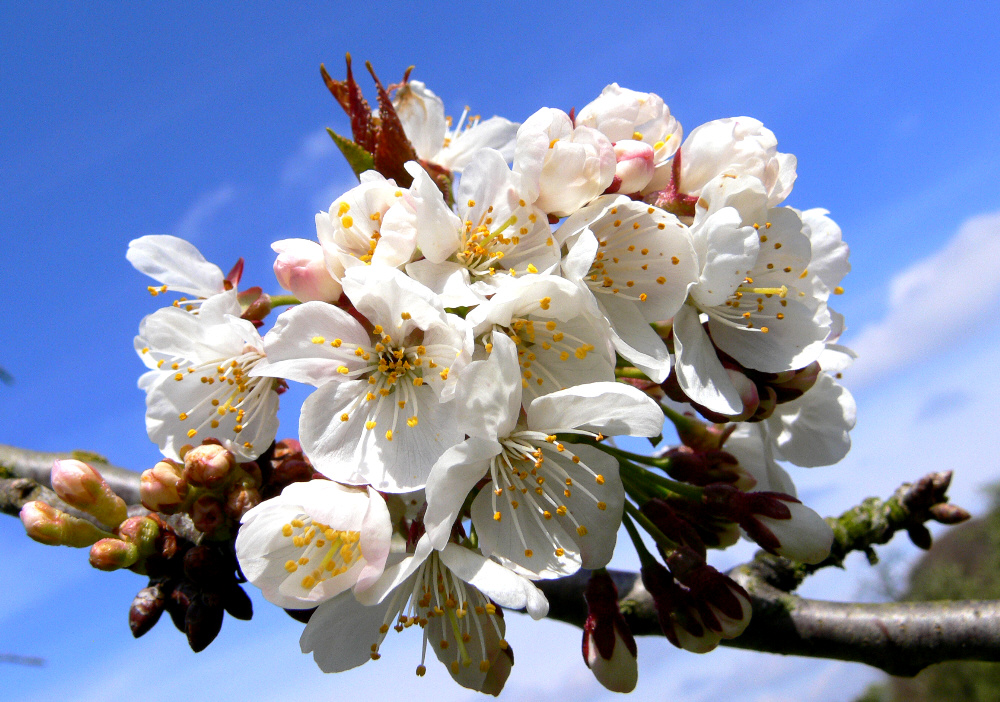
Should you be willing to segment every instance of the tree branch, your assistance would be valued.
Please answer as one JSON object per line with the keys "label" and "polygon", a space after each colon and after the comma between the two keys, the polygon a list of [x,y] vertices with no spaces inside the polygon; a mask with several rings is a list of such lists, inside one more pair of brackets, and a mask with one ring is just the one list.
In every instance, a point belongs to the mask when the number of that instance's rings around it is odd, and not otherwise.
{"label": "tree branch", "polygon": [[[898,676],[914,676],[927,665],[952,660],[1000,661],[1000,601],[970,601],[866,604],[818,601],[791,595],[760,580],[744,564],[730,572],[730,576],[746,588],[752,597],[753,613],[750,625],[739,638],[721,641],[723,645],[757,651],[864,663]],[[636,573],[609,571],[621,594],[620,607],[633,633],[637,635],[661,635],[652,598]],[[583,595],[590,571],[580,571],[567,578],[537,583],[550,600],[549,617],[582,627],[588,613]]]}
{"label": "tree branch", "polygon": [[[790,594],[808,575],[823,567],[842,564],[848,552],[864,551],[872,562],[877,559],[871,546],[888,542],[897,531],[905,530],[920,547],[930,545],[924,522],[932,519],[950,524],[968,517],[965,511],[947,503],[946,492],[951,473],[935,473],[912,484],[903,484],[889,500],[870,498],[832,521],[835,538],[830,558],[818,565],[804,565],[762,552],[728,573],[750,593],[754,613],[750,625],[738,639],[722,641],[723,645],[764,652],[866,663],[894,675],[913,676],[930,664],[952,660],[1000,661],[1000,601],[975,601],[865,604],[817,601]],[[97,468],[116,492],[131,505],[139,505],[139,474],[113,465],[99,455],[86,452],[48,453],[0,445],[0,510],[15,516],[26,501],[38,499],[73,513],[48,487],[52,461],[71,458],[85,461]],[[654,606],[637,573],[609,571],[621,596],[620,608],[635,635],[661,635]],[[582,627],[588,614],[583,594],[590,572],[580,571],[571,577],[537,583],[550,601],[549,617]]]}

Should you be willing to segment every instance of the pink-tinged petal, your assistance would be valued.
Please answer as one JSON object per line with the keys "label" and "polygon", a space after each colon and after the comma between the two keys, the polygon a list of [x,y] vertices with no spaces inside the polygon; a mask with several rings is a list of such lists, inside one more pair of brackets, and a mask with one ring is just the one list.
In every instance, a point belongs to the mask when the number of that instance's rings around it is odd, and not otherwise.
{"label": "pink-tinged petal", "polygon": [[739,391],[733,384],[728,373],[719,360],[711,340],[702,326],[698,311],[689,305],[684,305],[674,318],[673,327],[675,350],[675,370],[679,385],[688,397],[712,411],[728,415],[737,415],[743,412],[744,408]]}
{"label": "pink-tinged petal", "polygon": [[449,543],[440,553],[440,560],[457,576],[480,591],[499,605],[511,609],[525,609],[533,619],[542,619],[548,612],[549,606],[544,594],[528,580],[496,563],[457,544]]}
{"label": "pink-tinged petal", "polygon": [[649,396],[634,387],[614,382],[594,382],[580,385],[539,397],[532,401],[527,410],[527,424],[530,429],[548,433],[576,429],[612,436],[627,435],[646,437],[656,436],[661,433],[664,420],[662,410]]}
{"label": "pink-tinged petal", "polygon": [[147,235],[131,241],[126,254],[127,260],[139,271],[167,286],[171,290],[203,297],[207,297],[224,291],[224,275],[219,267],[207,261],[196,247],[184,240],[177,237],[166,235]]}
{"label": "pink-tinged petal", "polygon": [[441,550],[451,537],[452,529],[466,499],[479,480],[488,472],[491,459],[503,450],[496,440],[472,437],[447,450],[431,469],[426,488],[427,507],[423,520],[427,534],[434,548]]}
{"label": "pink-tinged petal", "polygon": [[363,368],[368,364],[354,353],[357,348],[367,349],[372,345],[369,335],[355,318],[336,306],[317,301],[303,303],[282,313],[264,339],[268,362],[256,374],[283,378],[318,386],[330,381],[344,381],[349,377],[342,369],[346,368],[349,373]]}

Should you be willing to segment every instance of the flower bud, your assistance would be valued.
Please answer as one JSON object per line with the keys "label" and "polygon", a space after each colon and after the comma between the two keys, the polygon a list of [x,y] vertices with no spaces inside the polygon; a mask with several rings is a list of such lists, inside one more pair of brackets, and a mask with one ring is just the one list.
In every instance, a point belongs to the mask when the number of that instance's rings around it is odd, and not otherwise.
{"label": "flower bud", "polygon": [[652,146],[643,142],[625,139],[614,143],[614,151],[616,159],[615,177],[606,192],[611,193],[620,192],[626,194],[636,193],[646,186],[653,177],[654,169],[654,150]]}
{"label": "flower bud", "polygon": [[672,573],[665,567],[654,561],[643,564],[640,573],[643,584],[652,597],[660,626],[664,635],[674,646],[696,653],[706,653],[717,647],[722,637],[721,633],[705,626],[695,601],[688,590],[677,583]]}
{"label": "flower bud", "polygon": [[663,456],[671,459],[667,471],[672,478],[695,485],[702,486],[715,483],[727,483],[743,490],[748,490],[756,485],[756,479],[740,465],[736,457],[726,451],[714,449],[695,451],[686,446],[681,446],[666,451]]}
{"label": "flower bud", "polygon": [[745,493],[727,485],[717,484],[704,487],[703,500],[710,512],[735,522],[762,548],[770,553],[805,563],[813,564],[821,562],[829,555],[833,540],[833,532],[829,525],[815,512],[790,495],[774,492],[755,492]]}
{"label": "flower bud", "polygon": [[188,492],[188,485],[182,474],[183,466],[175,461],[166,459],[156,464],[153,468],[143,472],[140,481],[140,498],[143,505],[149,510],[166,514],[172,514],[176,512],[183,502]]}
{"label": "flower bud", "polygon": [[697,608],[703,624],[709,629],[717,633],[724,639],[734,638],[743,633],[750,621],[752,609],[748,593],[737,583],[711,566],[706,564],[701,556],[686,549],[678,549],[666,560],[678,583],[687,589]]}
{"label": "flower bud", "polygon": [[102,571],[111,571],[131,567],[139,560],[139,549],[135,544],[112,538],[104,538],[94,544],[90,550],[89,559],[92,566]]}
{"label": "flower bud", "polygon": [[61,499],[71,506],[92,515],[103,524],[113,528],[119,525],[127,516],[127,507],[124,501],[115,493],[94,468],[78,460],[56,460],[53,465],[51,476],[51,484],[53,489]]}
{"label": "flower bud", "polygon": [[199,652],[205,649],[216,637],[221,630],[224,616],[224,610],[221,604],[207,602],[203,596],[195,596],[188,607],[185,616],[185,629],[190,647],[195,652]]}
{"label": "flower bud", "polygon": [[190,512],[195,528],[210,536],[226,524],[226,517],[221,503],[214,497],[210,495],[204,495],[194,502]]}
{"label": "flower bud", "polygon": [[160,584],[154,584],[141,590],[134,599],[129,611],[129,626],[134,637],[139,638],[149,631],[158,621],[164,609],[166,600],[165,594]]}
{"label": "flower bud", "polygon": [[605,570],[593,572],[584,593],[588,608],[588,614],[584,627],[582,650],[584,661],[604,687],[614,692],[631,692],[636,686],[638,674],[637,665],[637,648],[634,638],[619,609],[617,588]]}
{"label": "flower bud", "polygon": [[273,266],[275,275],[280,286],[294,295],[303,302],[312,301],[336,302],[340,297],[342,288],[332,277],[326,267],[322,248],[318,242],[304,239],[285,239],[273,243],[271,247],[278,255]]}
{"label": "flower bud", "polygon": [[192,485],[201,487],[214,488],[224,483],[236,464],[235,456],[221,445],[208,443],[193,448],[184,455],[184,462],[183,477]]}
{"label": "flower bud", "polygon": [[222,595],[222,603],[226,612],[237,619],[244,620],[251,620],[253,612],[252,601],[246,593],[238,584],[234,584],[232,587],[224,591]]}
{"label": "flower bud", "polygon": [[40,501],[31,501],[22,506],[20,517],[28,536],[34,540],[47,545],[63,545],[81,548],[90,546],[102,538],[110,537],[111,535],[85,520],[74,517]]}
{"label": "flower bud", "polygon": [[528,190],[538,193],[534,204],[548,214],[560,217],[570,214],[597,197],[611,185],[615,174],[616,160],[612,144],[603,133],[588,127],[574,127],[570,117],[562,111],[550,108],[542,108],[522,124],[517,133],[514,164],[515,170],[521,174]]}
{"label": "flower bud", "polygon": [[226,500],[224,506],[224,510],[227,516],[236,521],[242,519],[243,515],[261,502],[261,497],[259,491],[253,487],[242,485],[236,485],[226,496]]}

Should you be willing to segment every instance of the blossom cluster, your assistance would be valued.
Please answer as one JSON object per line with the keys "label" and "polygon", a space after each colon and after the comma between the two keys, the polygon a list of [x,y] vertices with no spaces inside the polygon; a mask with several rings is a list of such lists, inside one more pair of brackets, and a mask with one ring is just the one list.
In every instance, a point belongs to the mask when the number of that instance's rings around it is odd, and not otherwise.
{"label": "blossom cluster", "polygon": [[[276,241],[275,274],[294,299],[240,289],[241,264],[227,276],[183,239],[149,235],[131,242],[128,259],[159,283],[149,291],[187,295],[143,319],[134,346],[148,369],[139,382],[147,397],[146,427],[166,459],[143,479],[147,507],[185,509],[192,474],[201,500],[217,500],[219,520],[241,518],[234,544],[242,573],[279,607],[312,611],[300,642],[325,672],[343,671],[378,657],[384,637],[415,626],[459,685],[497,695],[514,663],[501,609],[523,609],[538,619],[549,609],[537,582],[593,570],[583,654],[599,681],[614,690],[635,686],[635,644],[617,609],[615,589],[605,573],[623,523],[641,555],[645,586],[654,596],[665,634],[675,645],[702,652],[743,631],[751,615],[748,595],[704,562],[707,548],[724,548],[743,535],[773,553],[814,564],[828,556],[832,534],[825,522],[799,501],[783,462],[808,467],[836,464],[849,450],[855,403],[836,379],[854,355],[837,343],[845,322],[828,306],[849,266],[840,230],[824,209],[797,210],[784,204],[796,177],[796,157],[779,151],[773,133],[751,117],[721,119],[696,127],[687,136],[660,96],[611,85],[578,112],[543,107],[519,125],[501,117],[447,119],[442,100],[416,79],[379,92],[379,109],[371,111],[351,75],[327,85],[352,117],[353,141],[333,134],[360,180],[316,217],[316,238]],[[289,381],[315,387],[300,410],[298,439],[310,469],[276,495],[261,494],[267,478],[253,462],[272,457],[279,397]],[[612,437],[646,437],[658,448],[652,457],[627,450]],[[680,446],[660,446],[665,416],[679,430]],[[200,444],[213,447],[196,471],[187,456]],[[660,558],[648,553],[638,530],[653,538]],[[286,305],[264,334],[260,331],[273,308]]]}

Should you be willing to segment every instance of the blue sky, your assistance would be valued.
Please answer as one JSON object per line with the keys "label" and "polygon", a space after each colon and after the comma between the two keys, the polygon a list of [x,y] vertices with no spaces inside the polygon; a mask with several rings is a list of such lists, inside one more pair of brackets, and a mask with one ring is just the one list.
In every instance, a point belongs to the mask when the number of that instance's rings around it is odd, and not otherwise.
{"label": "blue sky", "polygon": [[[632,5],[515,3],[496,6],[440,2],[430,14],[415,3],[389,3],[370,9],[363,3],[201,5],[45,3],[0,5],[0,228],[5,244],[0,364],[16,377],[15,386],[0,386],[0,441],[45,450],[87,448],[137,470],[151,466],[159,454],[143,429],[143,394],[134,387],[142,368],[131,347],[138,321],[158,306],[123,257],[129,240],[146,233],[170,233],[188,238],[225,270],[241,255],[247,259],[246,281],[274,292],[269,242],[292,236],[314,238],[313,215],[353,182],[322,128],[348,132],[346,121],[319,79],[318,63],[342,76],[344,51],[373,62],[384,82],[396,81],[409,64],[457,116],[463,107],[520,121],[542,106],[583,107],[609,82],[662,95],[687,132],[708,119],[745,114],[759,118],[778,135],[780,150],[797,154],[799,177],[788,205],[829,208],[852,248],[853,271],[837,304],[863,357],[845,380],[860,402],[854,450],[841,466],[795,473],[805,501],[828,514],[932,469],[956,468],[955,494],[975,509],[985,506],[979,487],[999,477],[991,421],[997,406],[1000,329],[991,310],[1000,288],[1000,138],[1000,73],[994,53],[1000,12],[990,3],[871,3],[683,2]],[[128,603],[144,582],[132,573],[101,574],[87,567],[85,552],[42,547],[24,538],[15,519],[0,520],[0,651],[46,657],[42,670],[0,663],[0,678],[12,698],[114,700],[142,680],[149,699],[174,699],[202,673],[223,699],[289,699],[303,694],[405,688],[412,699],[468,699],[435,665],[423,681],[411,683],[419,647],[405,639],[376,665],[342,676],[324,676],[296,649],[299,626],[258,599],[253,623],[227,621],[219,641],[196,657],[167,622],[133,643],[125,622]],[[867,680],[861,667],[722,651],[698,658],[644,639],[639,695],[672,693],[676,699],[728,699],[753,670],[761,689],[739,694],[742,700],[844,699],[844,679]],[[518,661],[505,696],[530,699],[570,690],[580,699],[603,698],[578,659],[579,632],[555,623],[536,625],[509,618]],[[806,587],[815,596],[869,598],[874,576],[859,562],[849,573],[825,575]],[[295,428],[295,409],[286,401],[284,427]],[[901,561],[914,549],[896,545]],[[720,566],[742,555],[723,554]]]}

